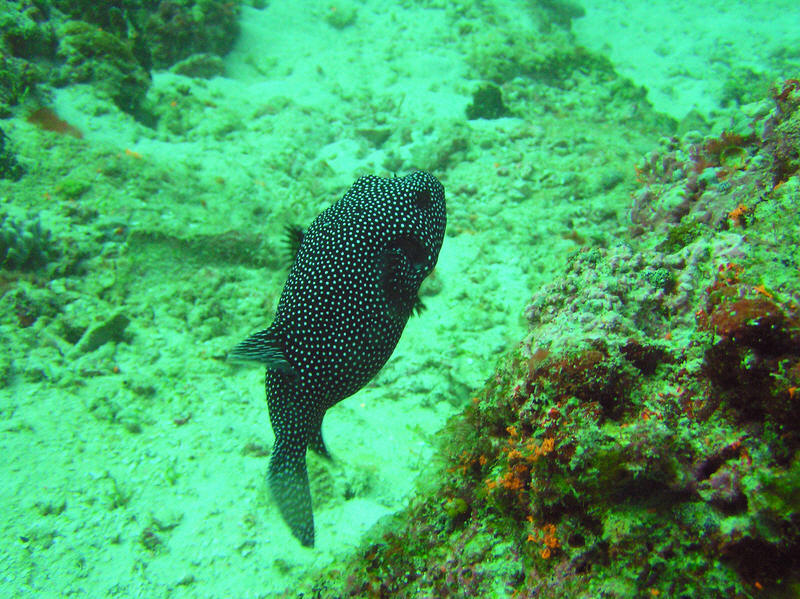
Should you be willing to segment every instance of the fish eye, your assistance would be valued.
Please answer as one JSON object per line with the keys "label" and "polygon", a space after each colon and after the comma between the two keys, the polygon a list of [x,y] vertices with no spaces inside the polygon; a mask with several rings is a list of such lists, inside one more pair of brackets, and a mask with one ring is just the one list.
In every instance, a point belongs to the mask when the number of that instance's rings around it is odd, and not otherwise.
{"label": "fish eye", "polygon": [[430,207],[431,201],[431,192],[427,189],[421,189],[416,192],[414,200],[417,207],[421,209],[426,209]]}

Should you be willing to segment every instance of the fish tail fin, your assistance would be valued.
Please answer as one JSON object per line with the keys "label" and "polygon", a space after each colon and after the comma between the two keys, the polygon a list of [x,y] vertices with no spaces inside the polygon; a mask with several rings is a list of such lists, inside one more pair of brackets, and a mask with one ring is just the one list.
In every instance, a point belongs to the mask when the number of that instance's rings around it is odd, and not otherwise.
{"label": "fish tail fin", "polygon": [[285,356],[281,343],[275,331],[272,327],[253,334],[238,344],[228,353],[228,359],[236,361],[254,361],[265,364],[268,369],[291,374],[295,372],[291,364]]}
{"label": "fish tail fin", "polygon": [[269,486],[283,518],[289,527],[292,533],[304,547],[314,547],[314,527],[311,497],[308,479],[305,456],[305,447],[297,447],[277,440],[271,456],[269,468]]}

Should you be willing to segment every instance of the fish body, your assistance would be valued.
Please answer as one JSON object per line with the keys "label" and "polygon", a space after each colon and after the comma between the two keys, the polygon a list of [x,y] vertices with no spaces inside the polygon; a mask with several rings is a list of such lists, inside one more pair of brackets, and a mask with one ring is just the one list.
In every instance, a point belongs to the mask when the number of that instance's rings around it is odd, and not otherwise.
{"label": "fish body", "polygon": [[230,352],[233,358],[259,361],[266,365],[266,393],[270,420],[276,438],[269,465],[269,486],[284,519],[303,546],[314,546],[314,527],[306,465],[307,447],[330,459],[320,428],[326,410],[363,387],[384,365],[392,353],[412,312],[420,305],[418,291],[423,280],[435,267],[445,232],[446,218],[444,187],[434,176],[420,170],[402,178],[360,177],[341,199],[321,213],[299,239],[300,245],[282,293],[272,326],[247,338]]}

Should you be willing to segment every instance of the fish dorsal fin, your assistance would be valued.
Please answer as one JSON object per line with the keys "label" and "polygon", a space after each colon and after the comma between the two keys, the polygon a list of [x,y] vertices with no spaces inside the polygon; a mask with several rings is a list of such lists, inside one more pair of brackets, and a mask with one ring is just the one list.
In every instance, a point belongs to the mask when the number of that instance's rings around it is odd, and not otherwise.
{"label": "fish dorsal fin", "polygon": [[287,253],[287,258],[290,265],[294,263],[305,235],[304,229],[298,225],[294,224],[290,224],[285,227],[285,231],[284,242]]}
{"label": "fish dorsal fin", "polygon": [[254,361],[264,364],[268,369],[286,373],[295,373],[294,369],[286,357],[281,344],[274,330],[272,327],[253,334],[237,345],[229,352],[228,359],[235,361]]}

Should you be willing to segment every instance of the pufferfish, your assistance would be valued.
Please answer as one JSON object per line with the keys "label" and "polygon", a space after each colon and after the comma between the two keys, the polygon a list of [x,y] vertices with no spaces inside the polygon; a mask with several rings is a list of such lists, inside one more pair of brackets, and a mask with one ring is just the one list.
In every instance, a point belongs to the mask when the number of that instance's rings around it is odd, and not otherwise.
{"label": "pufferfish", "polygon": [[330,460],[330,455],[323,440],[321,426],[326,410],[360,389],[378,373],[392,353],[411,314],[422,305],[418,295],[422,281],[435,268],[447,225],[444,187],[432,174],[418,171],[401,178],[360,177],[343,197],[315,218],[306,232],[298,234],[299,247],[280,298],[274,320],[270,327],[252,335],[231,350],[229,358],[257,361],[266,365],[266,392],[269,417],[275,436],[268,472],[269,487],[285,522],[303,546],[314,546],[314,525],[306,462],[307,447]]}

